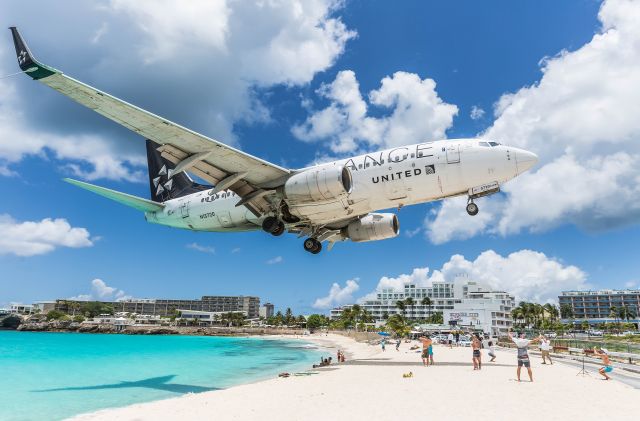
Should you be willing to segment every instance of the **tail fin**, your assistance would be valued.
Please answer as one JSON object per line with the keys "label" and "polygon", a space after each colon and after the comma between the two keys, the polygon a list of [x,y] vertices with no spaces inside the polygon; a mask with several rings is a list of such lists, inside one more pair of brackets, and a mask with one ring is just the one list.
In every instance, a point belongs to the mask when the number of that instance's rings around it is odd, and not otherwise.
{"label": "tail fin", "polygon": [[147,138],[146,143],[151,199],[155,202],[162,202],[212,188],[211,186],[195,183],[184,171],[176,174],[171,174],[170,170],[174,169],[175,165],[161,156],[157,149],[161,146]]}

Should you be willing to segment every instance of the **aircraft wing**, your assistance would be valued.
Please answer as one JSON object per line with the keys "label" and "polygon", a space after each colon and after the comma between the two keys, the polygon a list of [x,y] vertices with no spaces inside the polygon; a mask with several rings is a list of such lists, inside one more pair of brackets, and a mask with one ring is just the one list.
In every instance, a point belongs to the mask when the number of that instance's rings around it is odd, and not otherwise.
{"label": "aircraft wing", "polygon": [[267,210],[269,205],[265,197],[272,193],[274,188],[284,183],[291,171],[231,147],[144,110],[74,79],[53,68],[38,62],[31,53],[28,47],[15,27],[11,27],[16,52],[20,68],[29,76],[65,95],[79,103],[139,134],[161,145],[159,149],[163,157],[176,164],[174,173],[187,170],[208,181],[220,189],[230,189],[243,198],[245,206],[258,216]]}

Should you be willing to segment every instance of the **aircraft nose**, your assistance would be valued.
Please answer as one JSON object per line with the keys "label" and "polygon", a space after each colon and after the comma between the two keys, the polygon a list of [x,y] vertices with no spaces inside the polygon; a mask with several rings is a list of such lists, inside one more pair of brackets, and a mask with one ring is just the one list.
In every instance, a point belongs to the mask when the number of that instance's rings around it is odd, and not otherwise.
{"label": "aircraft nose", "polygon": [[538,161],[538,156],[534,153],[524,150],[518,149],[515,154],[518,172],[519,174],[524,172],[532,168]]}

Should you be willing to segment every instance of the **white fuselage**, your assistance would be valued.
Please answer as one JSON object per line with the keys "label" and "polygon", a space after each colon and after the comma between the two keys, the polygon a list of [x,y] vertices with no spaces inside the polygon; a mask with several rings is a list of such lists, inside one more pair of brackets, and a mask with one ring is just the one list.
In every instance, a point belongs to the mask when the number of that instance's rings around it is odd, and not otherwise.
{"label": "white fuselage", "polygon": [[[350,194],[319,202],[297,202],[285,199],[292,215],[312,224],[330,226],[334,223],[382,209],[395,208],[438,200],[448,197],[465,194],[472,188],[494,182],[501,184],[517,176],[535,164],[535,155],[523,150],[480,139],[434,141],[394,148],[319,165],[317,167],[336,166],[349,168],[352,176],[352,189]],[[214,194],[212,189],[165,202],[165,208],[160,212],[147,212],[146,217],[149,222],[198,231],[246,231],[260,229],[261,220],[243,206],[235,207],[241,198],[229,190]],[[309,170],[316,167],[309,167],[299,171]]]}

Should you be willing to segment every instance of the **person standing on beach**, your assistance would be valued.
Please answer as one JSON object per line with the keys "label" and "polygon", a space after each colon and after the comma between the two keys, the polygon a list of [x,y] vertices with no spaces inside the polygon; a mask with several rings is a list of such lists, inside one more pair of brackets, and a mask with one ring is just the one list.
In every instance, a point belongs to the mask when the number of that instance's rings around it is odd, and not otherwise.
{"label": "person standing on beach", "polygon": [[519,338],[514,338],[510,330],[508,334],[512,341],[516,344],[517,348],[517,359],[518,363],[517,372],[517,381],[520,382],[520,374],[522,366],[526,367],[528,372],[529,377],[531,382],[533,382],[532,370],[530,365],[530,361],[527,348],[530,344],[538,341],[540,337],[530,340],[526,339],[524,332],[519,335]]}
{"label": "person standing on beach", "polygon": [[541,340],[540,347],[542,358],[543,361],[542,364],[546,364],[546,358],[548,358],[550,364],[553,365],[552,358],[551,360],[550,354],[551,348],[552,348],[550,340],[546,337],[545,336],[541,336]]}
{"label": "person standing on beach", "polygon": [[448,335],[447,340],[448,338],[448,344],[450,349],[452,348],[453,340],[454,340],[454,336],[452,332],[451,331]]}
{"label": "person standing on beach", "polygon": [[456,331],[455,336],[456,347],[459,346],[459,341],[460,335],[459,331]]}
{"label": "person standing on beach", "polygon": [[478,335],[471,334],[471,338],[472,344],[471,342],[472,352],[472,358],[474,370],[481,370],[481,342]]}
{"label": "person standing on beach", "polygon": [[432,362],[432,348],[431,351],[431,356],[429,353],[429,349],[430,349],[432,345],[432,341],[428,335],[424,336],[426,337],[421,338],[421,340],[423,348],[421,358],[422,356],[423,365],[425,366],[429,366],[430,359]]}
{"label": "person standing on beach", "polygon": [[595,346],[593,349],[594,356],[602,358],[603,366],[599,369],[599,373],[605,378],[602,380],[610,380],[611,378],[606,374],[612,372],[613,368],[610,359],[608,355],[608,350],[602,348],[598,351]]}
{"label": "person standing on beach", "polygon": [[396,345],[395,347],[396,351],[399,351],[399,347],[401,343],[401,339],[399,338],[398,337],[396,341]]}
{"label": "person standing on beach", "polygon": [[381,342],[381,347],[383,352],[385,352],[386,339],[384,337]]}

